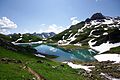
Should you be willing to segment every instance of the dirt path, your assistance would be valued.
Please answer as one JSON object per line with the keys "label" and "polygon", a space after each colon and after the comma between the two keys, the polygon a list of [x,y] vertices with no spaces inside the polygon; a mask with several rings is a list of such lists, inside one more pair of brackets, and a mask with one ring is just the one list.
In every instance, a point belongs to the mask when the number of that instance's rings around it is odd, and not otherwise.
{"label": "dirt path", "polygon": [[29,67],[26,67],[27,70],[36,77],[37,80],[46,80],[44,77],[37,73]]}

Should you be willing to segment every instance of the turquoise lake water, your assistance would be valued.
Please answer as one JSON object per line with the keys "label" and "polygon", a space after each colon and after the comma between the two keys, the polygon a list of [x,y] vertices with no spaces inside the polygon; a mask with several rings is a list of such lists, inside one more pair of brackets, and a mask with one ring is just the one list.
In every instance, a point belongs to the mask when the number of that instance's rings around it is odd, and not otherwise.
{"label": "turquoise lake water", "polygon": [[52,55],[59,56],[53,60],[55,60],[63,62],[64,61],[70,61],[74,60],[85,61],[95,61],[95,58],[93,56],[97,54],[94,52],[95,51],[84,49],[80,49],[74,50],[70,51],[72,50],[69,51],[56,47],[51,46],[47,45],[40,45],[34,48],[39,52],[43,54],[44,54]]}

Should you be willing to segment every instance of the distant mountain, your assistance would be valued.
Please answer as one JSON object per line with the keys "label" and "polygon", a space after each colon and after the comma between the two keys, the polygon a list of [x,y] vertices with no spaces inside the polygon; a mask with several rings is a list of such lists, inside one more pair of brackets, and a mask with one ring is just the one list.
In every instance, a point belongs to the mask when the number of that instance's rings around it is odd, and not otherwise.
{"label": "distant mountain", "polygon": [[[42,41],[44,39],[49,38],[54,36],[56,34],[53,32],[49,32],[51,33],[40,33],[42,34],[36,33],[32,33],[34,34],[28,33],[23,34],[19,33],[17,35],[17,33],[6,35],[8,36],[5,36],[7,39],[8,40],[12,42],[18,43],[22,43],[33,42]],[[0,35],[4,37],[4,35],[3,36],[2,34]]]}
{"label": "distant mountain", "polygon": [[[100,46],[106,45],[104,47],[109,46],[109,48],[116,47],[116,46],[120,46],[120,21],[120,17],[114,17],[104,16],[104,15],[100,13],[96,13],[92,15],[92,17],[86,19],[86,20],[79,23],[75,25],[73,25],[68,29],[58,34],[51,38],[52,41],[57,42],[57,43],[62,45],[65,44],[63,45],[74,44],[80,44],[82,46],[89,46],[94,49],[96,50],[99,48],[96,49],[96,47],[99,47],[101,48]],[[101,50],[97,50],[99,51]]]}
{"label": "distant mountain", "polygon": [[56,34],[53,32],[48,33],[42,32],[44,33],[33,33],[33,35],[38,36],[42,38],[49,38],[54,36]]}
{"label": "distant mountain", "polygon": [[42,38],[29,33],[23,34],[18,33],[18,34],[15,33],[13,34],[6,35],[10,38],[11,42],[20,43],[34,42],[41,41],[42,39]]}

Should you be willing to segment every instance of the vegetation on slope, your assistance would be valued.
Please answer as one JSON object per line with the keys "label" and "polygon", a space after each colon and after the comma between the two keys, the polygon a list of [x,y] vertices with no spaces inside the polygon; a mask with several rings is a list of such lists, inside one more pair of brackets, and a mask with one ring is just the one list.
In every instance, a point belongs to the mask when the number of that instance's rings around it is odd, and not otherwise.
{"label": "vegetation on slope", "polygon": [[[76,71],[73,69],[64,64],[62,64],[58,62],[54,62],[43,58],[39,58],[30,53],[16,52],[9,50],[3,49],[5,48],[0,47],[0,69],[1,67],[0,72],[0,79],[2,80],[6,79],[17,80],[21,80],[25,79],[25,80],[34,78],[34,76],[30,74],[30,73],[23,69],[25,67],[22,65],[25,65],[29,67],[39,74],[43,76],[44,77],[46,78],[44,79],[51,80],[76,80],[74,79],[79,80],[85,80],[85,77],[81,75],[78,75]],[[18,72],[20,73],[17,73]]]}
{"label": "vegetation on slope", "polygon": [[119,47],[112,48],[108,51],[104,53],[116,54],[120,54],[120,45]]}
{"label": "vegetation on slope", "polygon": [[[8,36],[11,37],[11,39],[13,42],[18,42],[18,43],[37,42],[37,41],[41,41],[42,40],[42,38],[40,38],[40,37],[27,33],[26,34],[12,34]],[[21,40],[18,40],[19,39],[21,38]],[[17,40],[18,40],[18,41]]]}

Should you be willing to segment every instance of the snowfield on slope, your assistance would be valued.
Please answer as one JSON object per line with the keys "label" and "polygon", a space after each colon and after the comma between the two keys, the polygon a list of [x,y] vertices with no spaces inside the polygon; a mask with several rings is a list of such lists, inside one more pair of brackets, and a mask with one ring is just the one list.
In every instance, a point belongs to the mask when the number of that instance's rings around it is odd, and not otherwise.
{"label": "snowfield on slope", "polygon": [[45,58],[45,56],[40,54],[36,54],[34,55],[40,57]]}
{"label": "snowfield on slope", "polygon": [[115,63],[120,63],[120,54],[98,54],[100,55],[95,55],[94,58],[98,60],[100,62],[105,61],[109,61],[107,60],[111,61],[115,61]]}
{"label": "snowfield on slope", "polygon": [[76,69],[80,69],[80,68],[85,70],[89,72],[92,71],[90,68],[94,68],[96,66],[84,66],[80,64],[74,64],[71,62],[62,62],[65,63],[71,67],[71,68]]}
{"label": "snowfield on slope", "polygon": [[95,39],[91,39],[88,43],[90,47],[91,48],[99,52],[100,53],[102,53],[110,50],[110,48],[112,48],[120,46],[120,42],[118,43],[113,43],[115,44],[109,43],[109,41],[106,43],[104,43],[98,46],[91,46],[94,45],[96,42],[97,41],[93,42],[91,41]]}
{"label": "snowfield on slope", "polygon": [[43,41],[39,41],[37,42],[31,42],[25,43],[21,43],[11,42],[15,45],[24,44],[29,44],[30,45],[35,44],[39,44],[43,43]]}

